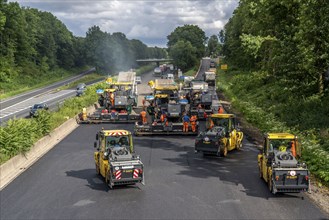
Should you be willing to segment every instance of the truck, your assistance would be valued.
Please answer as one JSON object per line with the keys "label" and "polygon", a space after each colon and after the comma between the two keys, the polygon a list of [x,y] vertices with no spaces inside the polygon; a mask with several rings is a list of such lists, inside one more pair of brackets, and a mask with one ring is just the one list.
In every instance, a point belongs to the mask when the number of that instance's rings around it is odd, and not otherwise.
{"label": "truck", "polygon": [[259,177],[267,183],[269,189],[273,194],[280,193],[296,193],[309,190],[310,181],[309,179],[310,173],[305,163],[299,161],[301,154],[301,147],[296,136],[289,133],[265,133],[263,146],[259,147],[260,151],[258,155],[258,159]]}
{"label": "truck", "polygon": [[216,85],[216,73],[212,71],[206,71],[204,74],[204,81],[207,82],[209,87],[215,87]]}
{"label": "truck", "polygon": [[195,152],[197,153],[201,152],[204,155],[215,155],[219,156],[226,157],[228,152],[235,149],[239,150],[242,148],[243,132],[240,131],[239,127],[236,122],[236,116],[233,114],[213,114],[208,117],[206,124],[206,130],[199,133],[195,140]]}
{"label": "truck", "polygon": [[144,184],[144,166],[140,158],[140,156],[135,153],[134,148],[132,136],[131,132],[124,130],[102,130],[96,133],[96,140],[94,143],[94,147],[96,150],[94,153],[94,158],[96,170],[97,174],[102,176],[105,180],[105,182],[111,189],[115,186],[120,185],[132,185],[138,183]]}

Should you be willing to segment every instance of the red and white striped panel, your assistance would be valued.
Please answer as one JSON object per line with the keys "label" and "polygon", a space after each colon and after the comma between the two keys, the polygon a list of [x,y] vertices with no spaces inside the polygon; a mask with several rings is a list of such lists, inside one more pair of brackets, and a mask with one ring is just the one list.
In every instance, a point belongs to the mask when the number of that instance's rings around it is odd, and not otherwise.
{"label": "red and white striped panel", "polygon": [[121,179],[122,172],[123,171],[120,170],[116,171],[115,176],[116,179],[119,180]]}
{"label": "red and white striped panel", "polygon": [[139,169],[134,169],[133,176],[133,178],[138,178],[139,174]]}
{"label": "red and white striped panel", "polygon": [[106,135],[111,136],[117,136],[126,135],[129,133],[127,132],[110,132]]}

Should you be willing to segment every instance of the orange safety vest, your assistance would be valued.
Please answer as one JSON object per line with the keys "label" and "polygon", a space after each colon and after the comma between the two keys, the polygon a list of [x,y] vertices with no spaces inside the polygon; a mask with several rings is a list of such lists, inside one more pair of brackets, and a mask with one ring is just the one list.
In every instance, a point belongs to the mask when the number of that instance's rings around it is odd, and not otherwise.
{"label": "orange safety vest", "polygon": [[141,111],[140,115],[142,116],[140,117],[146,117],[146,111]]}
{"label": "orange safety vest", "polygon": [[221,105],[218,109],[218,113],[221,114],[225,113],[224,112],[224,110],[222,106]]}

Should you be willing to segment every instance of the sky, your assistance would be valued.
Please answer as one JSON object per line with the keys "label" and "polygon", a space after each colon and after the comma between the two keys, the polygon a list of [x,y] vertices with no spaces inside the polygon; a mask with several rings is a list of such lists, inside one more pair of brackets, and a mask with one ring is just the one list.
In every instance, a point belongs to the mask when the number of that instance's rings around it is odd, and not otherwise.
{"label": "sky", "polygon": [[166,47],[168,35],[176,29],[174,28],[188,24],[197,25],[206,33],[207,38],[214,34],[217,35],[231,17],[234,10],[238,5],[238,0],[140,0],[45,0],[15,0],[22,6],[36,8],[42,11],[46,11],[50,12],[63,22],[74,35],[85,37],[86,33],[91,26],[96,25],[100,27],[102,31],[110,33],[117,32],[121,32],[125,34],[128,39],[137,39],[150,46]]}

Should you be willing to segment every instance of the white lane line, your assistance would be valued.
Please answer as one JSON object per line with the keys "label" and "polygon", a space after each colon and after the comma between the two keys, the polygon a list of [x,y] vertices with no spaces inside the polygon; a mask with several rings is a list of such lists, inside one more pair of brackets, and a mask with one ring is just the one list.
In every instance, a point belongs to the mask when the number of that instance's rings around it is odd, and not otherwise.
{"label": "white lane line", "polygon": [[[5,112],[5,115],[3,111],[11,108],[18,105],[23,104],[28,101],[34,99],[32,98],[38,99],[34,97],[31,98],[27,99],[21,102],[6,108],[0,111],[0,119],[4,118],[19,112],[27,109],[30,108],[31,104],[31,103],[24,107],[25,106],[20,107],[20,109],[13,112],[12,111],[6,114]],[[71,93],[75,92],[75,90],[61,90],[60,94],[59,95],[51,96],[50,98],[43,100],[37,103],[43,103],[57,98]]]}

